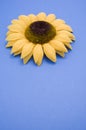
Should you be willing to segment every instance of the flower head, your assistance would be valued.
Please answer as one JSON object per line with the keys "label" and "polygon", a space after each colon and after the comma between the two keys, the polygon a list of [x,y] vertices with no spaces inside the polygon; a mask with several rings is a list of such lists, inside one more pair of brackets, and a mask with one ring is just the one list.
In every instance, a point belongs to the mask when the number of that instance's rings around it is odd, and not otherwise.
{"label": "flower head", "polygon": [[56,53],[61,56],[64,57],[64,54],[67,52],[67,48],[72,49],[72,48],[70,44],[75,38],[72,32],[73,32],[71,27],[66,24],[65,21],[60,19],[56,19],[56,16],[53,14],[49,14],[48,17],[45,13],[41,12],[36,16],[33,14],[27,15],[29,16],[22,15],[17,18],[19,19],[16,19],[12,20],[12,25],[8,26],[9,31],[7,32],[7,36],[6,41],[7,39],[8,43],[6,46],[7,47],[12,47],[12,51],[10,52],[13,53],[15,55],[17,55],[21,54],[21,58],[23,59],[24,64],[26,64],[33,55],[34,60],[37,65],[40,65],[42,62],[44,54],[45,54],[47,58],[54,62],[56,62]]}

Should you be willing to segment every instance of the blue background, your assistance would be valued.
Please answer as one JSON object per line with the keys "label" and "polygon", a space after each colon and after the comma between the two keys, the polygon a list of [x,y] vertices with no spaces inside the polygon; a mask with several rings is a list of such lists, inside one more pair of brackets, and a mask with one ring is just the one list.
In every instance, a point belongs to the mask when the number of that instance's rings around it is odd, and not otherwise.
{"label": "blue background", "polygon": [[[86,0],[63,0],[25,0],[0,0],[0,130],[86,130],[86,5]],[[26,15],[32,13],[36,14],[43,11],[48,14],[52,13],[56,14],[57,18],[61,18],[65,20],[68,24],[72,26],[74,33],[76,37],[76,42],[72,44],[73,50],[68,52],[64,59],[57,56],[57,62],[53,63],[48,60],[44,57],[43,64],[39,67],[35,65],[31,58],[30,62],[24,66],[19,56],[13,57],[10,53],[10,49],[6,49],[5,46],[6,45],[5,36],[7,31],[7,27],[10,23],[12,19],[17,18],[19,15],[24,14]]]}

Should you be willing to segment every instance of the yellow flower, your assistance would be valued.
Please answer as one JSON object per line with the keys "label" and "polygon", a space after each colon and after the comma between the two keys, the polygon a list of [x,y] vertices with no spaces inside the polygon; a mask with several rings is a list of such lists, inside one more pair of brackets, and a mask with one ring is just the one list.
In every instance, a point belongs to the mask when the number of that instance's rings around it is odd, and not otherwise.
{"label": "yellow flower", "polygon": [[9,31],[7,32],[7,36],[6,41],[7,39],[8,43],[6,46],[7,47],[12,47],[12,49],[11,53],[15,54],[13,55],[17,55],[21,54],[21,58],[23,59],[24,64],[26,64],[33,55],[34,61],[37,65],[40,65],[42,62],[44,54],[45,54],[47,58],[54,62],[56,62],[56,53],[63,57],[65,56],[63,55],[67,52],[67,48],[72,49],[71,45],[70,44],[75,38],[72,32],[73,32],[71,27],[66,24],[64,20],[58,19],[55,18],[57,17],[53,14],[49,14],[48,17],[43,11],[36,16],[33,14],[27,15],[29,16],[22,15],[17,18],[19,19],[16,19],[12,20],[12,24],[9,26],[8,27]]}

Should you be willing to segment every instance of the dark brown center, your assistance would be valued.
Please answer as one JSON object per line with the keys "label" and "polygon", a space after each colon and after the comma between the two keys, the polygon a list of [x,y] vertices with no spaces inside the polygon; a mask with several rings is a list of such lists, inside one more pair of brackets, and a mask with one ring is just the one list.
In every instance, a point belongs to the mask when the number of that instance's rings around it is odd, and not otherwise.
{"label": "dark brown center", "polygon": [[44,21],[38,21],[33,23],[30,25],[30,27],[31,31],[36,34],[39,35],[43,35],[47,33],[50,29],[50,27],[49,23],[48,23]]}
{"label": "dark brown center", "polygon": [[26,28],[25,34],[26,38],[30,41],[34,43],[38,43],[42,44],[48,42],[55,37],[56,33],[56,31],[54,27],[49,23],[44,21],[37,21],[32,23],[31,23],[27,29]]}

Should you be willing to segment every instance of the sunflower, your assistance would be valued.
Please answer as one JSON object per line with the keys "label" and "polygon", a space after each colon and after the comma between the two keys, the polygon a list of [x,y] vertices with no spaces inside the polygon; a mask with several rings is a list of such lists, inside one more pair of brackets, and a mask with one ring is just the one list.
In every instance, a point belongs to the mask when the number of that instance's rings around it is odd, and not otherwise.
{"label": "sunflower", "polygon": [[8,42],[6,46],[7,47],[12,47],[11,53],[15,55],[14,56],[21,54],[21,60],[22,58],[25,65],[33,55],[34,62],[38,65],[41,65],[43,58],[44,55],[53,62],[56,62],[56,54],[57,54],[63,57],[68,50],[66,49],[72,49],[71,45],[70,44],[75,38],[72,32],[73,32],[71,27],[65,23],[65,21],[60,19],[56,19],[56,16],[53,14],[46,15],[44,12],[42,12],[37,15],[31,14],[27,16],[25,15],[21,15],[16,19],[12,20],[11,24],[12,25],[8,26],[7,38],[6,39]]}

